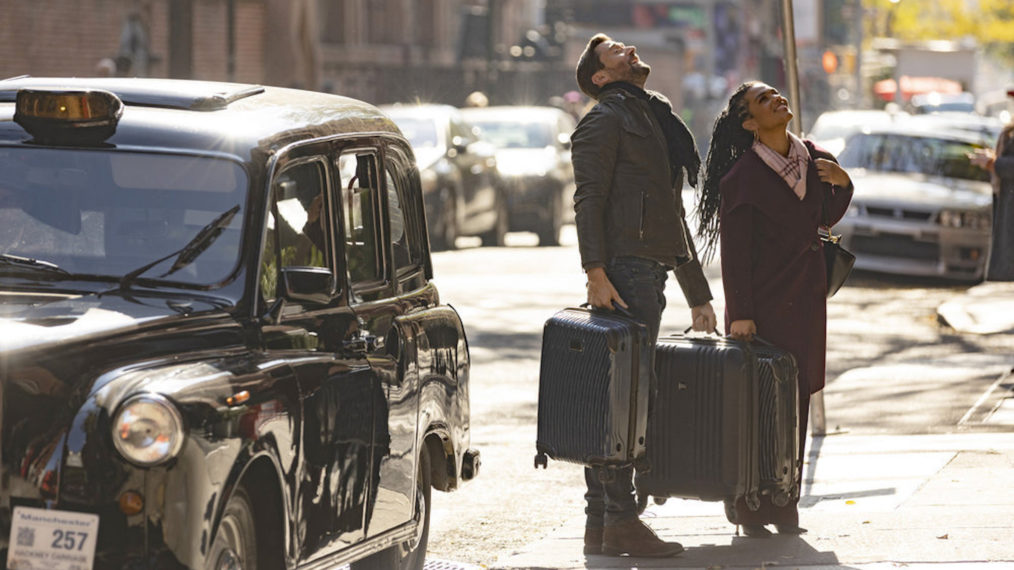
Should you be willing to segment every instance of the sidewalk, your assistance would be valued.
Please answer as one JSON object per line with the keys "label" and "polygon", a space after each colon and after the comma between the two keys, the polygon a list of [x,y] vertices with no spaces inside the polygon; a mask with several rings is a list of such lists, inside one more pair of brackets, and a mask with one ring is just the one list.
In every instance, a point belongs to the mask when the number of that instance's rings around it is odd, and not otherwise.
{"label": "sidewalk", "polygon": [[969,433],[940,435],[834,435],[810,441],[801,502],[801,524],[810,531],[800,537],[775,537],[764,540],[734,536],[734,527],[725,520],[721,503],[671,499],[663,505],[650,505],[643,517],[663,539],[680,541],[688,550],[676,558],[657,560],[582,555],[583,516],[573,518],[544,539],[490,565],[495,569],[534,568],[762,568],[769,567],[821,569],[942,568],[981,567],[1014,569],[1014,433]]}
{"label": "sidewalk", "polygon": [[938,319],[961,333],[985,334],[1006,333],[1014,332],[1014,282],[985,282],[970,288],[963,294],[950,301],[943,303],[938,309]]}

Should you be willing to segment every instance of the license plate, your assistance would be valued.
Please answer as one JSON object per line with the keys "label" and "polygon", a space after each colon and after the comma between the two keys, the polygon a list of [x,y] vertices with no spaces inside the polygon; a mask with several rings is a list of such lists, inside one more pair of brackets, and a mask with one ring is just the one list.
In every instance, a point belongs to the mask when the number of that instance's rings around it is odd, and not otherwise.
{"label": "license plate", "polygon": [[55,570],[91,570],[93,565],[99,519],[99,515],[56,510],[49,510],[17,506],[13,513],[7,560],[7,569],[12,570],[36,569]]}

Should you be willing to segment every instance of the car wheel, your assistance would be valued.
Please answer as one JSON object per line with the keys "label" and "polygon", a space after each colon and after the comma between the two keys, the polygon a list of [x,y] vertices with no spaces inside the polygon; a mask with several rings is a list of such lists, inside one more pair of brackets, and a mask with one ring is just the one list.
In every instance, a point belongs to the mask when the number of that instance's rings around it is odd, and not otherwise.
{"label": "car wheel", "polygon": [[504,201],[501,197],[497,202],[496,213],[496,219],[493,228],[480,236],[483,246],[501,247],[505,245],[505,236],[508,230],[509,224],[509,213]]}
{"label": "car wheel", "polygon": [[253,506],[249,494],[244,486],[238,486],[227,504],[208,558],[208,570],[257,570],[257,542]]}
{"label": "car wheel", "polygon": [[432,486],[429,455],[427,445],[423,443],[419,458],[416,497],[416,519],[418,523],[417,531],[414,537],[405,543],[395,545],[360,561],[351,563],[351,570],[422,570],[424,565],[430,527],[431,497]]}
{"label": "car wheel", "polygon": [[562,214],[561,197],[557,193],[551,204],[547,219],[543,221],[542,227],[537,233],[539,241],[539,246],[556,246],[560,245],[560,237],[563,223]]}

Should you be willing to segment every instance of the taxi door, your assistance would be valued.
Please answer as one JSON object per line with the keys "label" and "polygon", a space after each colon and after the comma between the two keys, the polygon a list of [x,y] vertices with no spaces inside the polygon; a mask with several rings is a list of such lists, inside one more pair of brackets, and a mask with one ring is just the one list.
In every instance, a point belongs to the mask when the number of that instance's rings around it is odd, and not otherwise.
{"label": "taxi door", "polygon": [[285,360],[295,373],[301,398],[301,417],[292,417],[300,440],[276,443],[299,449],[295,466],[282,466],[290,478],[287,492],[294,515],[290,527],[298,561],[320,559],[364,540],[366,515],[371,493],[376,413],[384,401],[375,375],[358,343],[362,336],[358,320],[348,302],[348,289],[336,240],[340,207],[337,178],[328,147],[297,149],[279,163],[271,184],[259,286],[271,319],[262,328],[262,341],[267,354]]}

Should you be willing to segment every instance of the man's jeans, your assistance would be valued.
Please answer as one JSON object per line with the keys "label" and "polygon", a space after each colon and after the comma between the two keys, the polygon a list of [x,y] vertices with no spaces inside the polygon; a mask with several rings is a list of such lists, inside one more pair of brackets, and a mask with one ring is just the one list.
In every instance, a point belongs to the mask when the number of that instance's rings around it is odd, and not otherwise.
{"label": "man's jeans", "polygon": [[[665,266],[651,260],[634,257],[618,257],[610,261],[605,268],[608,277],[633,316],[647,326],[650,346],[654,347],[658,334],[662,312],[666,304],[664,289],[667,275]],[[614,524],[624,520],[638,517],[633,485],[633,466],[619,468],[609,467],[585,468],[585,476],[588,489],[585,496],[586,502],[587,527],[601,526],[605,523]]]}

